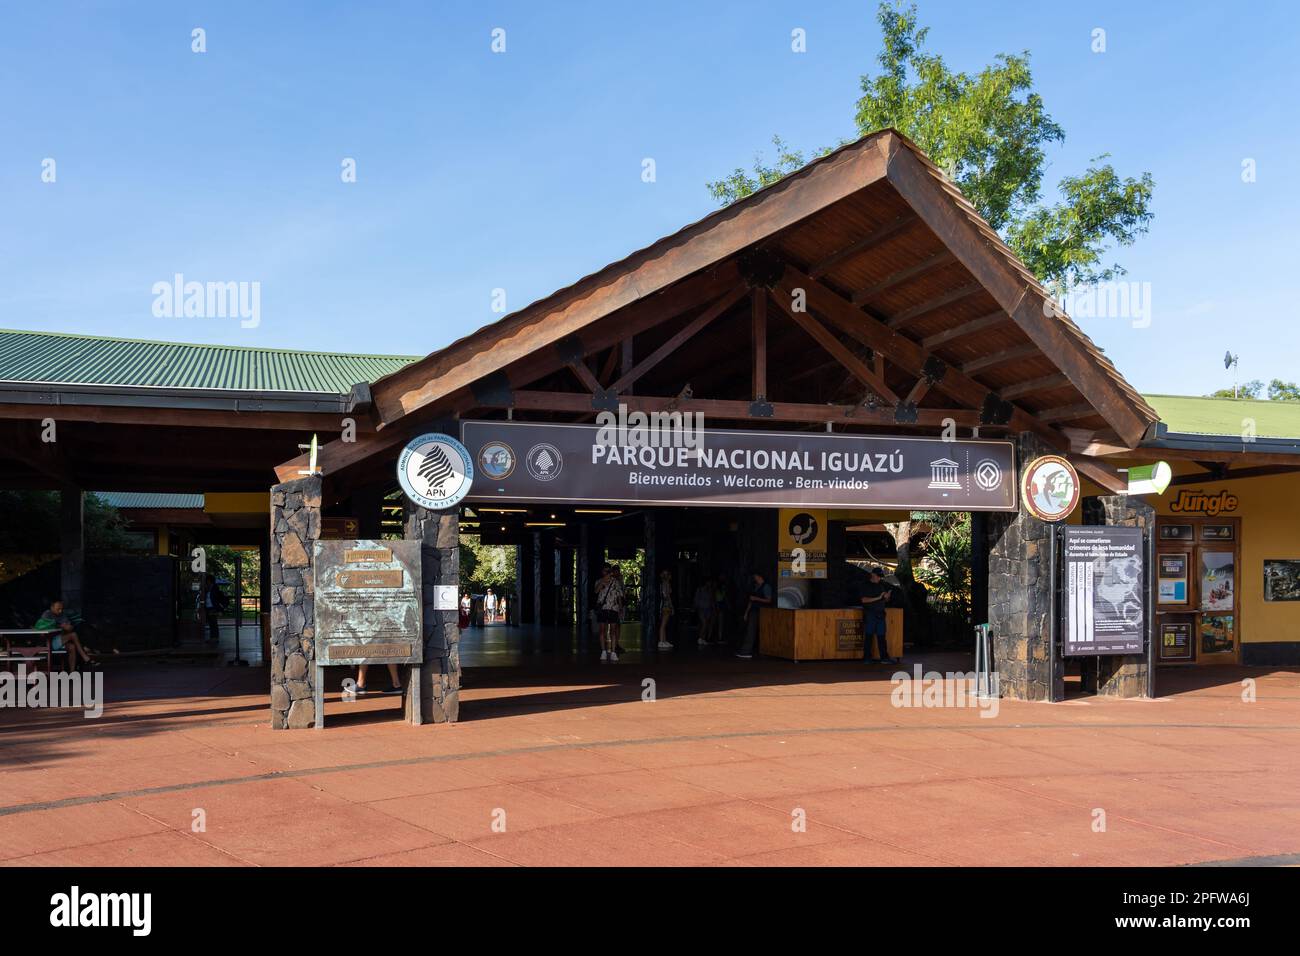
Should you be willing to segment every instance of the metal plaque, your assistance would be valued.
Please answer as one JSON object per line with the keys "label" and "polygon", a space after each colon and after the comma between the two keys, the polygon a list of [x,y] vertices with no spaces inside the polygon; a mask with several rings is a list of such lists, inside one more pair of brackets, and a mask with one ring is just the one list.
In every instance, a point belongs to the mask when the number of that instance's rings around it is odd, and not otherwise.
{"label": "metal plaque", "polygon": [[337,540],[314,543],[316,658],[320,664],[398,663],[420,663],[422,659],[422,619],[420,541]]}

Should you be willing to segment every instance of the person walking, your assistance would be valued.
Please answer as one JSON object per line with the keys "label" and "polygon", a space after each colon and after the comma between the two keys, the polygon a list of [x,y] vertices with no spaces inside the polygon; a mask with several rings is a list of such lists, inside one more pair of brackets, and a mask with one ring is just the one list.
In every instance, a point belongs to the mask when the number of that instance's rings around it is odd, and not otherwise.
{"label": "person walking", "polygon": [[467,629],[470,625],[470,616],[472,608],[472,600],[468,592],[463,592],[460,599],[459,606],[459,610],[458,625],[461,630]]}
{"label": "person walking", "polygon": [[208,630],[208,643],[219,643],[220,638],[219,621],[220,614],[224,612],[229,602],[213,575],[209,573],[205,577],[205,585],[203,593],[203,600],[204,614]]}
{"label": "person walking", "polygon": [[735,656],[741,659],[752,659],[757,645],[760,609],[773,604],[772,588],[761,571],[756,570],[751,573],[751,586],[742,620],[745,635],[739,650]]}
{"label": "person walking", "polygon": [[495,623],[496,619],[497,603],[497,597],[490,586],[486,592],[485,600],[484,604],[485,608],[485,625]]}

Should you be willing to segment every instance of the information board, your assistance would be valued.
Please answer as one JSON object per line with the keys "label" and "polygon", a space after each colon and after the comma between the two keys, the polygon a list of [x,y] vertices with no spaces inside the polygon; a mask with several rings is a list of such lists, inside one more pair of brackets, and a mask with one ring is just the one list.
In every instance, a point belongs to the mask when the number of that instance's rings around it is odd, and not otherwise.
{"label": "information board", "polygon": [[351,540],[327,540],[314,543],[315,626],[316,661],[321,665],[373,663],[411,664],[423,661],[420,541]]}
{"label": "information board", "polygon": [[1138,654],[1143,653],[1146,615],[1143,533],[1139,528],[1107,526],[1065,527],[1062,534],[1064,619],[1063,651],[1066,656]]}

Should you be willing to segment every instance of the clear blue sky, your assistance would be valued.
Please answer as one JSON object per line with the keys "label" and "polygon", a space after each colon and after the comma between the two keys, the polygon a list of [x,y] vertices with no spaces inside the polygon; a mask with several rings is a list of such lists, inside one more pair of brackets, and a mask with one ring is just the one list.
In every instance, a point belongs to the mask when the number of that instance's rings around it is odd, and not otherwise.
{"label": "clear blue sky", "polygon": [[[75,4],[53,1],[0,7],[0,327],[334,351],[424,354],[492,320],[491,290],[503,287],[513,311],[714,209],[704,183],[751,159],[777,133],[807,151],[851,134],[859,74],[873,69],[878,40],[873,2],[452,3],[136,2]],[[1241,378],[1300,377],[1300,323],[1290,283],[1297,273],[1300,21],[1295,4],[972,3],[922,0],[931,46],[957,68],[976,70],[1000,51],[1031,51],[1038,88],[1068,140],[1051,154],[1051,182],[1107,151],[1122,174],[1153,173],[1156,184],[1152,232],[1118,257],[1135,281],[1152,283],[1154,322],[1145,330],[1113,318],[1081,323],[1135,385],[1146,391],[1199,394],[1230,382],[1219,359],[1227,347],[1241,354]],[[243,330],[236,319],[155,319],[151,286],[178,272],[190,279],[262,283],[261,326]],[[358,183],[340,182],[342,158],[356,158]],[[794,27],[807,30],[808,53],[789,51]],[[206,29],[208,53],[191,53],[192,28]],[[492,28],[506,29],[507,53],[489,51]],[[1107,53],[1090,52],[1092,28],[1107,30]],[[657,161],[657,183],[641,182],[642,158]],[[1257,183],[1241,182],[1242,159],[1257,161]],[[40,182],[45,157],[57,162],[57,183]]]}

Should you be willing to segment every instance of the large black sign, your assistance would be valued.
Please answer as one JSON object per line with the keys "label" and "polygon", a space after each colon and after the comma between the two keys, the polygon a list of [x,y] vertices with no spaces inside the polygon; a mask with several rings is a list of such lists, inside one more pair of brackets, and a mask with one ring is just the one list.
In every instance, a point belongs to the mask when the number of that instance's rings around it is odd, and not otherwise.
{"label": "large black sign", "polygon": [[840,507],[980,511],[1017,510],[1013,444],[1002,441],[953,440],[763,431],[698,430],[681,432],[675,445],[672,432],[656,432],[660,445],[646,443],[646,436],[597,426],[463,421],[462,441],[474,458],[475,476],[468,500],[765,507]]}
{"label": "large black sign", "polygon": [[1138,528],[1106,526],[1084,526],[1063,528],[1063,578],[1061,588],[1064,606],[1063,652],[1067,656],[1143,654],[1147,600],[1144,569],[1143,531]]}

